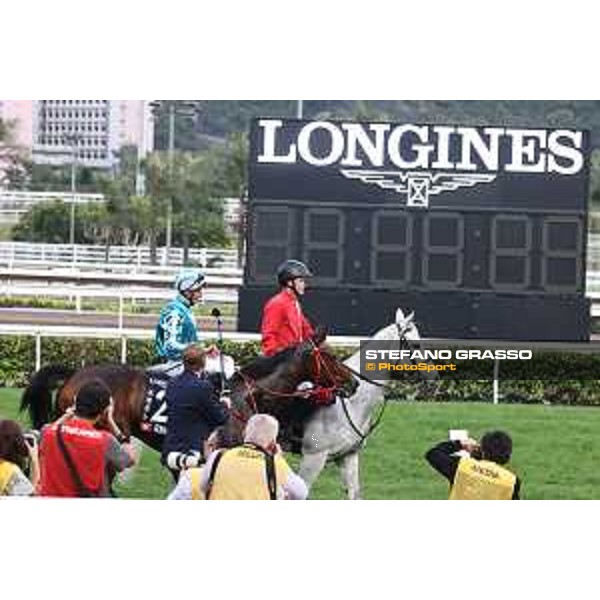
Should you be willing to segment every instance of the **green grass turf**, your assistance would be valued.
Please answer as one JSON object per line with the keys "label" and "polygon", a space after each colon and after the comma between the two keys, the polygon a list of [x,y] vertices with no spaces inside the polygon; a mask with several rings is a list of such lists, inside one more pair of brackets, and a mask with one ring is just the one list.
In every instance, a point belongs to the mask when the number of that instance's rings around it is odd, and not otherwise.
{"label": "green grass turf", "polygon": [[[512,434],[514,446],[512,466],[523,480],[522,496],[526,499],[600,499],[600,444],[596,438],[600,427],[600,408],[513,405],[404,403],[389,405],[381,425],[369,440],[361,458],[361,478],[363,497],[367,499],[442,499],[447,497],[447,486],[444,479],[430,468],[422,457],[429,447],[446,438],[449,428],[468,429],[472,436],[479,437],[486,430],[495,428],[504,429]],[[164,498],[170,489],[171,479],[165,469],[160,466],[157,453],[145,448],[140,464],[125,483],[116,487],[120,496],[134,498]],[[336,467],[332,465],[327,467],[313,488],[311,497],[318,499],[336,499],[344,497]],[[0,389],[0,416],[24,420],[18,413],[20,390]],[[296,466],[297,460],[292,456],[290,463]]]}

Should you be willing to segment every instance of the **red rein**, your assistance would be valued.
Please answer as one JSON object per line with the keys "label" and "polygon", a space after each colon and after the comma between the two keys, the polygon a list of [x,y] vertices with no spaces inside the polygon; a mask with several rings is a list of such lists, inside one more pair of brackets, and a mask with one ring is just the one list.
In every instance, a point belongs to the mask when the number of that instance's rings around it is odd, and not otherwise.
{"label": "red rein", "polygon": [[[280,392],[266,388],[257,385],[255,381],[245,375],[242,371],[238,371],[243,380],[247,390],[247,402],[254,414],[258,413],[258,409],[254,393],[257,389],[269,395],[278,397],[287,398],[297,397],[298,393],[295,391],[291,393]],[[332,387],[336,386],[336,378],[331,371],[323,359],[319,348],[316,345],[310,353],[314,357],[315,371],[314,378],[317,383],[321,375],[321,370],[324,370],[331,380]],[[240,412],[233,408],[230,411],[233,417],[243,422],[247,420]]]}

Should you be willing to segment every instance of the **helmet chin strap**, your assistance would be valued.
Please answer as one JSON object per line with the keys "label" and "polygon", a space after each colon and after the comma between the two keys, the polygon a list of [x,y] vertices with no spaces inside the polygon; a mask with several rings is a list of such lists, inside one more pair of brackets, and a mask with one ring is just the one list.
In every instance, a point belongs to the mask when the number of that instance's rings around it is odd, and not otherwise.
{"label": "helmet chin strap", "polygon": [[189,295],[191,293],[188,291],[184,291],[186,292],[180,292],[180,294],[186,301],[190,306],[190,307],[195,305],[197,303],[193,301],[192,300]]}
{"label": "helmet chin strap", "polygon": [[296,279],[291,279],[293,280],[288,281],[285,285],[286,288],[291,290],[297,299],[300,300],[300,295],[296,289],[296,287],[294,283]]}

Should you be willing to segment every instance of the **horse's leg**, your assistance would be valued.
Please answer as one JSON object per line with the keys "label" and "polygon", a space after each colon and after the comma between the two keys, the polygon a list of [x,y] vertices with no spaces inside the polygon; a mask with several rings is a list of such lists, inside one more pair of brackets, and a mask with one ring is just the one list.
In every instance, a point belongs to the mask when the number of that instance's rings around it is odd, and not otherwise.
{"label": "horse's leg", "polygon": [[327,452],[321,452],[319,453],[303,454],[298,473],[300,477],[304,480],[308,487],[310,489],[317,478],[323,469],[327,460],[328,454]]}
{"label": "horse's leg", "polygon": [[342,480],[348,499],[353,500],[360,499],[359,465],[359,452],[355,451],[342,457],[339,461],[340,472]]}

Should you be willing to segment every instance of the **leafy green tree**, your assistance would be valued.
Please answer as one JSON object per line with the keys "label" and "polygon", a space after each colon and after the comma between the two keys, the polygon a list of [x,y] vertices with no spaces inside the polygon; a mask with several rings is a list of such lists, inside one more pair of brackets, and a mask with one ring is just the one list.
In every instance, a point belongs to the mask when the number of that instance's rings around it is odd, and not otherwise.
{"label": "leafy green tree", "polygon": [[0,143],[5,143],[8,141],[10,130],[11,129],[9,123],[5,122],[1,117],[0,120]]}
{"label": "leafy green tree", "polygon": [[135,215],[139,223],[144,223],[148,237],[148,244],[150,248],[151,261],[155,263],[157,259],[156,251],[159,233],[163,223],[162,215],[166,214],[168,202],[172,192],[172,188],[169,173],[169,167],[164,156],[159,153],[153,153],[147,157],[145,165],[147,197],[138,199]]}
{"label": "leafy green tree", "polygon": [[230,135],[226,149],[225,166],[224,174],[227,187],[227,196],[241,198],[247,188],[248,183],[247,179],[248,171],[249,145],[247,133],[238,132]]}
{"label": "leafy green tree", "polygon": [[[34,205],[12,229],[12,238],[17,241],[24,241],[50,243],[68,243],[70,227],[70,205],[60,200]],[[89,239],[85,237],[84,233],[78,225],[84,208],[76,206],[75,243],[90,243]]]}
{"label": "leafy green tree", "polygon": [[[70,204],[60,200],[36,204],[21,218],[20,222],[13,227],[12,238],[17,241],[25,241],[49,243],[69,243],[70,215]],[[104,244],[108,255],[109,246],[114,243],[123,243],[119,237],[121,224],[114,214],[108,209],[108,205],[100,203],[76,205],[75,216],[75,244]],[[142,225],[136,223],[136,232],[139,236]],[[139,219],[137,214],[132,218]]]}
{"label": "leafy green tree", "polygon": [[26,183],[25,154],[24,150],[16,145],[13,140],[14,128],[14,123],[0,119],[0,186],[5,186],[10,189],[21,189]]}
{"label": "leafy green tree", "polygon": [[360,121],[384,121],[389,119],[387,112],[378,107],[372,102],[360,100],[356,102],[353,111],[353,118]]}

